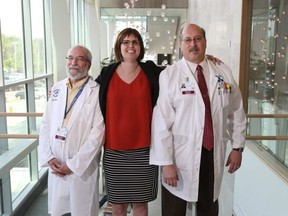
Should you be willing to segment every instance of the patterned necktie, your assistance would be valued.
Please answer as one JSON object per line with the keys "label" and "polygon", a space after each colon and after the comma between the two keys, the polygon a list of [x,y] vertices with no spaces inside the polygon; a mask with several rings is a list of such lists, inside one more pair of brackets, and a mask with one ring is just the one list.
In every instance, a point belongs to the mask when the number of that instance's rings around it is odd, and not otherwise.
{"label": "patterned necktie", "polygon": [[196,69],[197,73],[198,83],[204,102],[205,106],[205,121],[203,139],[203,144],[202,142],[203,147],[210,151],[213,149],[214,141],[213,128],[211,112],[210,101],[209,97],[208,90],[202,68],[199,64]]}

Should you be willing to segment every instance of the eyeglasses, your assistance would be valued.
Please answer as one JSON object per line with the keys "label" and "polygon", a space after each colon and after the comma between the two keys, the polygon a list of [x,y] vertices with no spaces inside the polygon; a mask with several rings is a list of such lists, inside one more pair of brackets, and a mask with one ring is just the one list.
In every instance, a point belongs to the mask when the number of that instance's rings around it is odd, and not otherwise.
{"label": "eyeglasses", "polygon": [[128,45],[132,44],[132,46],[137,46],[141,43],[137,40],[131,40],[133,41],[127,40],[123,40],[121,44],[123,44],[125,46],[130,46]]}
{"label": "eyeglasses", "polygon": [[191,38],[188,37],[181,40],[184,41],[184,43],[188,45],[189,44],[193,41],[193,42],[197,43],[201,41],[202,41],[203,37],[204,36],[196,36],[192,38]]}
{"label": "eyeglasses", "polygon": [[72,62],[74,60],[78,62],[78,61],[81,62],[87,62],[85,61],[91,62],[89,60],[82,56],[77,56],[75,57],[71,56],[67,56],[66,58],[67,60]]}

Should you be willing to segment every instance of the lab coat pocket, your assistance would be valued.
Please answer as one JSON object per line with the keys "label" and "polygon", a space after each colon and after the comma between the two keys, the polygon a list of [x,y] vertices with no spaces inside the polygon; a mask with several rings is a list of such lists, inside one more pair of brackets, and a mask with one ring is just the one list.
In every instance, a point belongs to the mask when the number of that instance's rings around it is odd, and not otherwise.
{"label": "lab coat pocket", "polygon": [[225,108],[229,107],[229,96],[231,95],[227,94],[224,94],[222,91],[220,95],[219,94],[220,100],[220,104],[221,108]]}
{"label": "lab coat pocket", "polygon": [[188,94],[183,94],[180,92],[179,91],[174,99],[174,103],[173,104],[175,108],[186,107],[191,107],[193,104],[195,100],[196,98],[197,100],[195,93],[191,94],[187,93]]}
{"label": "lab coat pocket", "polygon": [[188,167],[186,166],[190,163],[187,163],[187,161],[191,156],[192,152],[191,143],[191,136],[184,134],[174,133],[174,145],[175,159],[174,157],[175,163],[178,169],[184,171],[188,171]]}

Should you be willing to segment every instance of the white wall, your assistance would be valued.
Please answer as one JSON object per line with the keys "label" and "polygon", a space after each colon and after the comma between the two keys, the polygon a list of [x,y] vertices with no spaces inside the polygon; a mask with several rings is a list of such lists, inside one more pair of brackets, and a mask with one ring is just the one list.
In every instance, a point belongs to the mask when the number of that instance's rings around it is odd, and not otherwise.
{"label": "white wall", "polygon": [[288,186],[287,182],[284,182],[280,176],[279,176],[257,156],[247,147],[243,156],[243,163],[241,169],[236,175],[235,181],[234,196],[234,210],[237,216],[288,216]]}
{"label": "white wall", "polygon": [[215,56],[219,58],[227,64],[232,70],[236,81],[238,81],[239,74],[240,46],[241,22],[242,0],[189,0],[188,6],[189,6],[187,14],[187,23],[195,23],[199,25],[204,28],[206,32],[207,44],[207,53]]}

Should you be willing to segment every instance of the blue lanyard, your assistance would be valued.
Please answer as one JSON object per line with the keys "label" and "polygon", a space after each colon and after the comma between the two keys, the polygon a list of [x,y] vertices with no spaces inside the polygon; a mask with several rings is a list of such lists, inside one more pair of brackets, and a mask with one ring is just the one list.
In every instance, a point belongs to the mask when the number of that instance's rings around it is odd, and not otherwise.
{"label": "blue lanyard", "polygon": [[[67,115],[77,100],[81,94],[84,88],[88,82],[90,78],[90,75],[81,87],[80,89],[76,95],[73,99],[73,100],[70,105],[68,109],[67,110],[65,109],[64,115],[64,119],[65,119]],[[67,107],[68,93],[68,87],[67,89],[66,104]]]}

